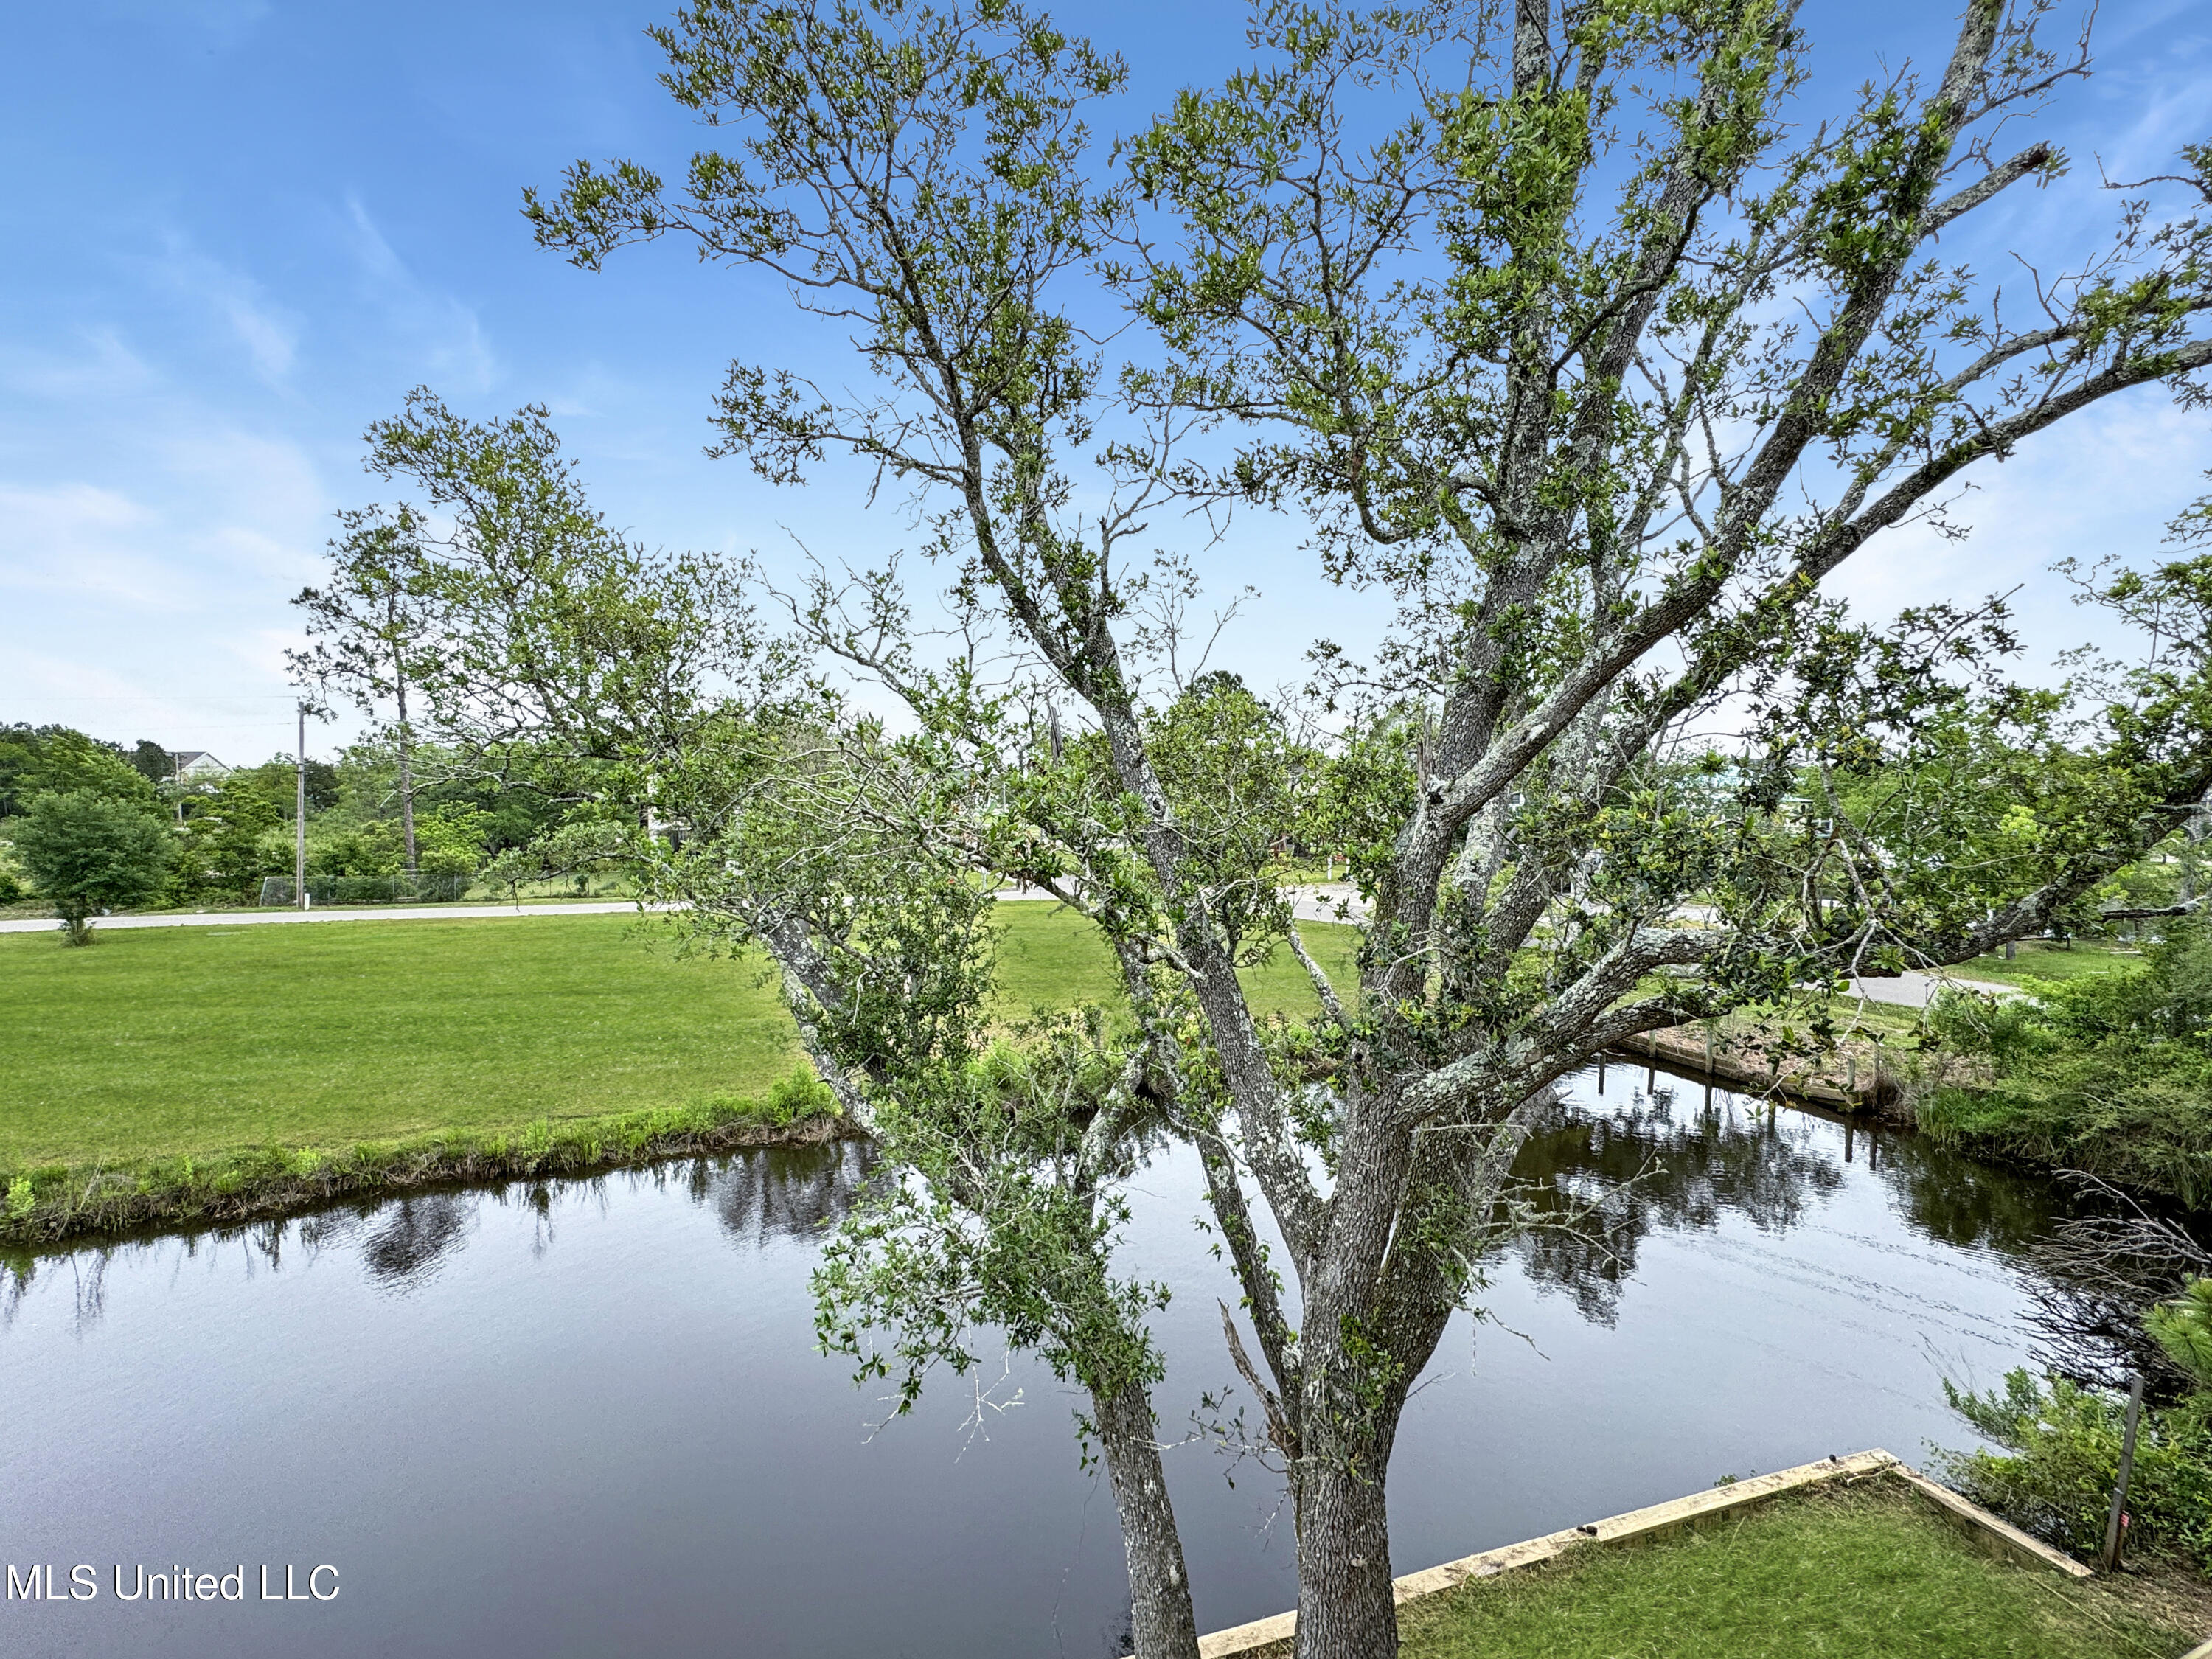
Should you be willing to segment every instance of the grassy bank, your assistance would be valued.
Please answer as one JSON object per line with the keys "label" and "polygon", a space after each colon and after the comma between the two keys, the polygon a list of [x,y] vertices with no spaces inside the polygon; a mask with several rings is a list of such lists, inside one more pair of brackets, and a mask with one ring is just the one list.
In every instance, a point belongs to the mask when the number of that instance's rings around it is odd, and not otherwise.
{"label": "grassy bank", "polygon": [[264,1146],[118,1164],[101,1163],[29,1166],[9,1172],[0,1206],[0,1246],[46,1243],[80,1234],[109,1234],[151,1226],[232,1223],[277,1215],[342,1199],[465,1182],[577,1175],[658,1158],[706,1154],[765,1145],[817,1142],[851,1133],[810,1072],[795,1072],[766,1097],[726,1097],[691,1106],[532,1121],[511,1133],[451,1132],[330,1149]]}
{"label": "grassy bank", "polygon": [[[0,1021],[9,1033],[0,1097],[0,1237],[21,1239],[163,1220],[227,1218],[388,1186],[574,1170],[798,1132],[764,1102],[800,1057],[787,1016],[756,964],[678,957],[666,926],[617,915],[112,931],[89,950],[66,950],[46,933],[0,935]],[[1009,1014],[1114,996],[1110,957],[1077,919],[1039,903],[1006,905],[1002,978]],[[1313,994],[1285,952],[1248,977],[1261,1006],[1304,1009]],[[1315,928],[1309,937],[1331,956],[1350,949],[1350,929]]]}
{"label": "grassy bank", "polygon": [[2078,940],[2070,945],[2040,940],[2020,941],[2014,958],[2008,960],[2000,952],[1973,957],[1948,970],[1961,978],[2019,985],[2034,980],[2064,981],[2142,964],[2142,952],[2135,945],[2101,940]]}
{"label": "grassy bank", "polygon": [[88,950],[66,950],[44,934],[0,936],[0,1001],[11,1032],[0,1112],[0,1164],[126,1163],[262,1146],[333,1147],[443,1133],[504,1133],[533,1120],[607,1115],[761,1091],[799,1057],[786,1018],[756,974],[651,950],[626,916],[114,931]]}
{"label": "grassy bank", "polygon": [[[2034,996],[1990,1008],[1966,1002],[1940,1003],[1929,1011],[1929,1029],[1942,1049],[1967,1061],[1971,1076],[1934,1075],[1917,1102],[1921,1127],[1975,1152],[2083,1170],[2119,1182],[2166,1193],[2194,1207],[2212,1204],[2212,935],[2200,917],[2179,919],[2137,957],[2111,956],[2106,971],[2030,980]],[[2032,964],[2045,969],[2067,953],[2045,951]]]}
{"label": "grassy bank", "polygon": [[1988,1085],[1935,1089],[1916,1103],[1915,1125],[1937,1140],[1978,1158],[2041,1168],[2085,1171],[2118,1185],[2177,1200],[2191,1209],[2212,1208],[2212,1070],[2166,1068],[2134,1056],[2092,1054],[2051,1068],[2054,1075],[2004,1079]]}
{"label": "grassy bank", "polygon": [[1473,1659],[1475,1655],[1510,1655],[1534,1659],[1790,1659],[1878,1656],[1888,1659],[2175,1659],[2197,1641],[2204,1609],[2180,1591],[2125,1580],[2075,1583],[1982,1556],[1902,1486],[1878,1480],[1788,1497],[1696,1533],[1648,1546],[1585,1550],[1409,1603],[1401,1611],[1405,1659]]}
{"label": "grassy bank", "polygon": [[[1811,1054],[1786,1038],[1770,1051],[1771,1031],[1753,1012],[1659,1033],[1623,1047],[1703,1078],[1708,1029],[1712,1041],[1711,1077],[1723,1085],[1758,1093],[1771,1089],[1821,1105],[1875,1109],[1978,1158],[2045,1170],[2078,1170],[2198,1209],[2212,1205],[2212,936],[2194,929],[2138,950],[2106,942],[2067,950],[2039,940],[2025,943],[2012,963],[1986,957],[1960,966],[1960,977],[2011,981],[2033,993],[2024,999],[1941,999],[1926,1011],[1833,996],[1826,1009],[1839,1035],[1833,1048]],[[1805,1013],[1796,1009],[1777,1029],[1805,1030]]]}

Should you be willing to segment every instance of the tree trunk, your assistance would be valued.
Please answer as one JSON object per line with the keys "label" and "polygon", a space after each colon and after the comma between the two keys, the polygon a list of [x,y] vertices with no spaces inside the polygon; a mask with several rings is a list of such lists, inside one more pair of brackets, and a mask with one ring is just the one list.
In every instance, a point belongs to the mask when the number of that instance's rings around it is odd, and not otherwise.
{"label": "tree trunk", "polygon": [[1394,1659],[1400,1647],[1392,1588],[1384,1470],[1380,1458],[1373,1468],[1355,1472],[1334,1466],[1309,1467],[1302,1486],[1301,1528],[1297,1541],[1299,1594],[1295,1643],[1296,1659]]}
{"label": "tree trunk", "polygon": [[411,732],[409,726],[407,704],[404,679],[396,680],[398,711],[397,741],[399,799],[403,834],[404,869],[410,884],[417,875],[418,860],[414,809],[411,764]]}
{"label": "tree trunk", "polygon": [[1134,1650],[1139,1659],[1197,1659],[1198,1638],[1182,1551],[1164,1476],[1148,1394],[1141,1386],[1129,1385],[1109,1395],[1092,1391],[1093,1411],[1120,1518],[1131,1589]]}

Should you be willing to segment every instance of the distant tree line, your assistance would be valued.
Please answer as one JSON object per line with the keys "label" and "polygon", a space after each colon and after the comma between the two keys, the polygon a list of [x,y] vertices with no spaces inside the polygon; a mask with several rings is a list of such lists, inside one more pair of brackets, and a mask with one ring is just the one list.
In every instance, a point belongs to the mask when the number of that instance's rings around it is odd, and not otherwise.
{"label": "distant tree line", "polygon": [[[213,778],[182,778],[173,752],[143,739],[130,748],[64,726],[17,723],[0,728],[0,903],[59,902],[58,883],[82,894],[89,915],[126,908],[200,907],[256,902],[266,878],[294,875],[298,763],[284,755]],[[401,815],[398,759],[389,742],[368,741],[306,763],[309,879],[397,878],[404,874],[475,879],[500,860],[545,841],[571,811],[571,802],[460,766],[458,756],[433,747],[420,757],[411,854]],[[93,866],[113,866],[111,875],[94,879]],[[542,873],[541,864],[524,865],[524,878]]]}

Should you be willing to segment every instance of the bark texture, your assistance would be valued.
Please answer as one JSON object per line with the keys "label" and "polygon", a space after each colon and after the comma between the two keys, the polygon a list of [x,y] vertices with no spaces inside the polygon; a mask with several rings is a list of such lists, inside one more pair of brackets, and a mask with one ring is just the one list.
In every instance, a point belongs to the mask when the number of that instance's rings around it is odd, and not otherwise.
{"label": "bark texture", "polygon": [[1093,1393],[1095,1418],[1121,1525],[1132,1599],[1132,1620],[1137,1659],[1197,1659],[1198,1636],[1179,1533],[1169,1499],[1148,1393],[1133,1384],[1112,1394]]}

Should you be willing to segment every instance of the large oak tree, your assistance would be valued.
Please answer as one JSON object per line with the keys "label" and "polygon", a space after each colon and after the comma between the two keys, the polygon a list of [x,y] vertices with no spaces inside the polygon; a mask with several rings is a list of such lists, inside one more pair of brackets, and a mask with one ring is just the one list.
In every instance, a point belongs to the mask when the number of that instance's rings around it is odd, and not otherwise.
{"label": "large oak tree", "polygon": [[[2120,611],[2158,616],[2158,654],[2069,695],[2002,683],[2003,613],[1972,596],[1869,629],[1842,611],[1827,580],[1879,536],[1950,511],[1948,490],[2042,432],[2132,388],[2167,386],[2195,407],[2209,340],[2205,154],[2126,198],[2071,273],[2004,286],[1941,250],[1986,204],[2065,171],[2048,143],[2001,143],[2087,64],[2039,43],[2039,8],[1971,0],[1944,62],[1875,84],[1826,126],[1795,124],[1811,49],[1797,9],[1762,0],[1262,8],[1249,70],[1176,103],[1104,161],[1083,113],[1123,84],[1119,60],[1004,0],[700,0],[656,31],[675,98],[728,137],[671,182],[641,164],[582,165],[528,207],[542,241],[592,267],[623,242],[677,235],[708,258],[766,270],[852,339],[859,382],[740,362],[718,399],[722,447],[780,483],[844,455],[915,491],[967,648],[936,661],[888,567],[799,595],[800,631],[903,696],[913,729],[896,736],[819,698],[732,707],[654,763],[682,845],[649,852],[665,890],[773,956],[817,1063],[908,1174],[844,1237],[824,1274],[824,1336],[908,1382],[995,1324],[1083,1383],[1121,1509],[1140,1654],[1191,1655],[1195,1625],[1152,1427],[1149,1288],[1113,1276],[1117,1182],[1157,1135],[1196,1147],[1257,1358],[1230,1331],[1295,1505],[1301,1656],[1368,1659],[1395,1650],[1385,1478],[1406,1395],[1471,1291],[1514,1156],[1557,1079],[1636,1032],[1801,997],[1853,971],[1955,962],[2037,928],[2172,829],[2212,784],[2206,567],[2186,558],[2092,588]],[[1321,658],[1346,721],[1322,765],[1281,719],[1217,683],[1180,686],[1169,650],[1203,545],[1160,563],[1146,539],[1181,507],[1273,507],[1304,522],[1325,579],[1387,587],[1401,623],[1371,662]],[[988,1018],[989,926],[976,872],[1042,883],[1097,923],[1122,969],[1129,1013],[1006,1033]],[[1255,848],[1300,832],[1346,847],[1370,908],[1355,986],[1322,972]],[[1279,940],[1307,961],[1322,1012],[1299,1031],[1255,1018],[1236,968]],[[1866,782],[1949,769],[2006,789],[1887,793]],[[1735,734],[1699,764],[1698,722]]]}

